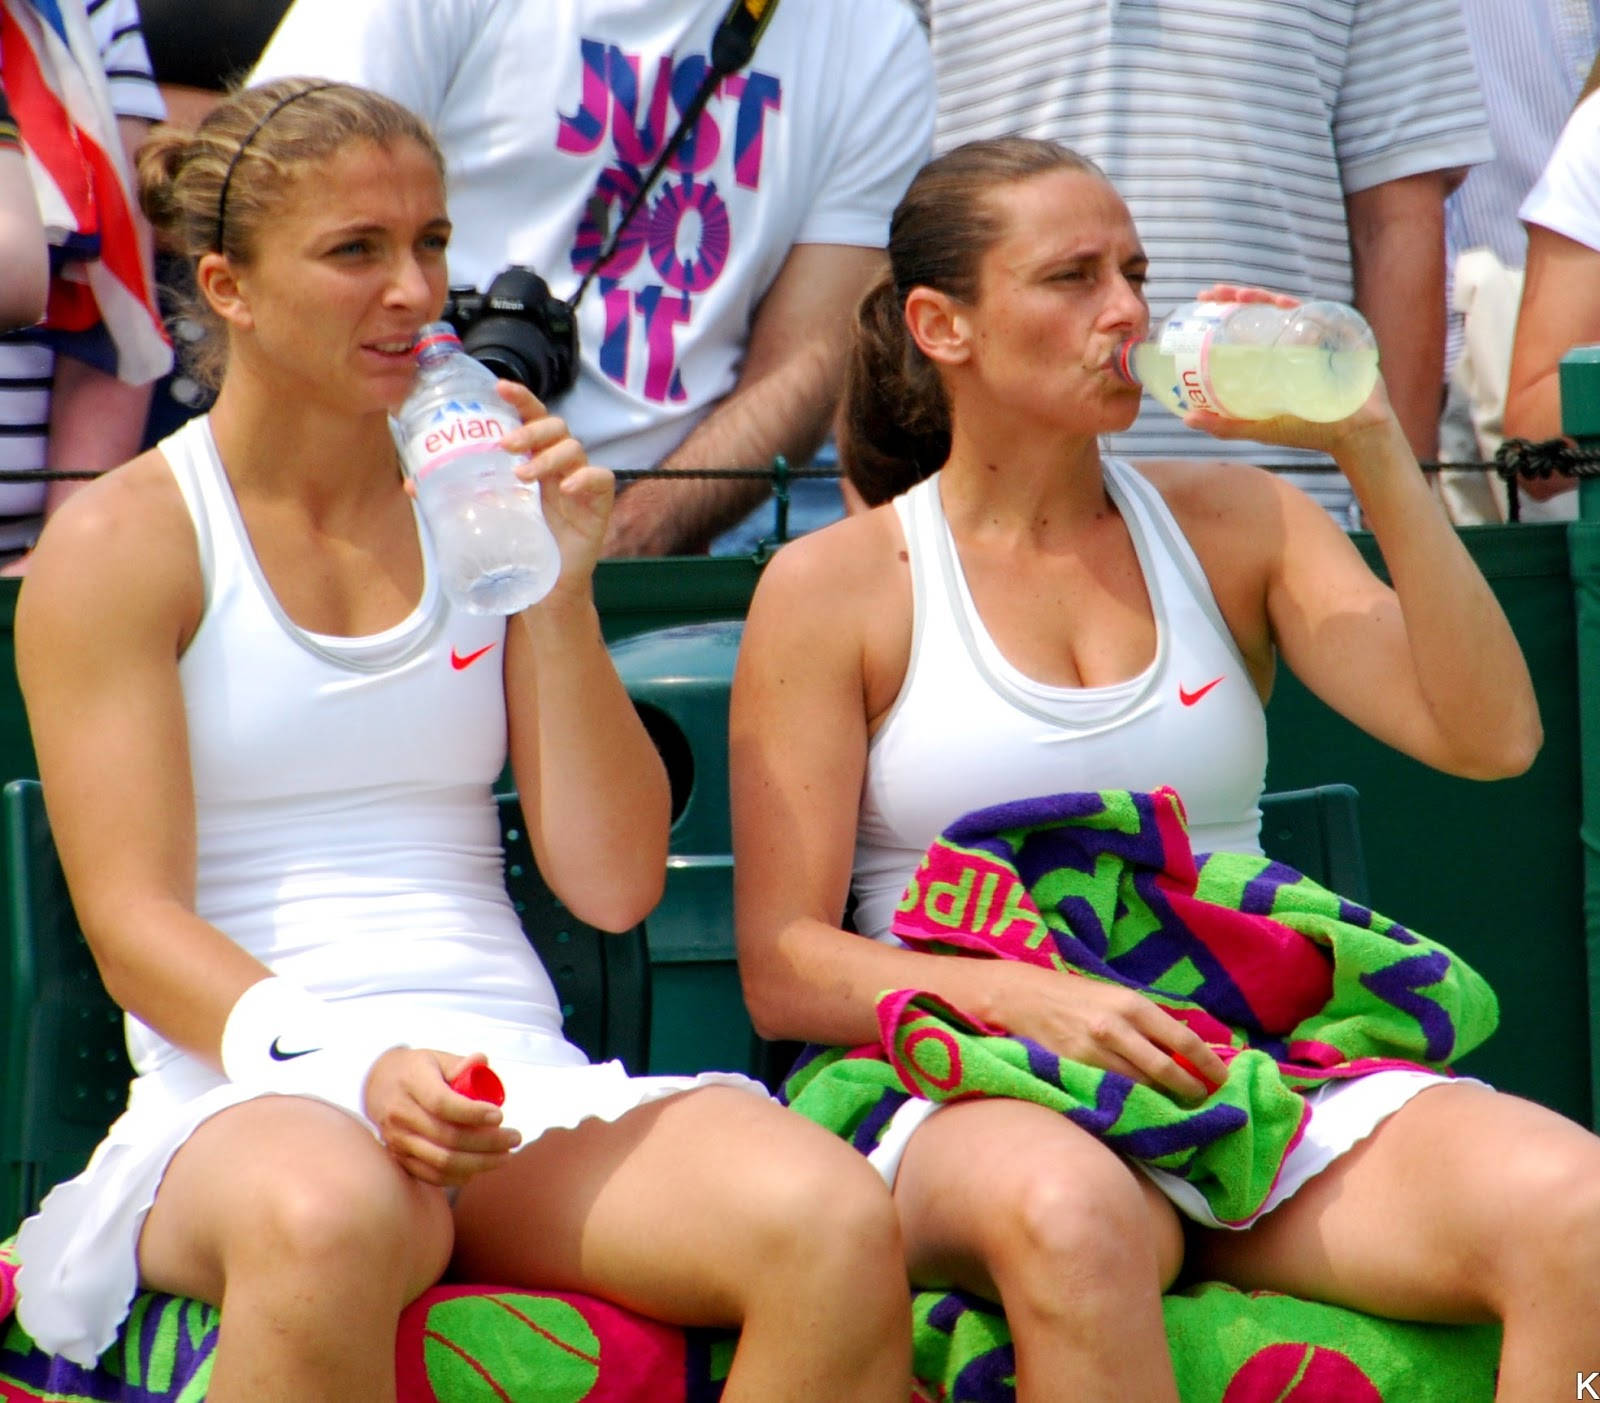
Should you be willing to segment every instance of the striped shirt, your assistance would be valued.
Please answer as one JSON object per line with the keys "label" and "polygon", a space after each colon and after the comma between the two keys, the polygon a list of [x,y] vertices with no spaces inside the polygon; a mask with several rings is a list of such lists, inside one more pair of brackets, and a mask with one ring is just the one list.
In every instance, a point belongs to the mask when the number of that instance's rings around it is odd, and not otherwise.
{"label": "striped shirt", "polygon": [[[1573,107],[1600,42],[1600,0],[1462,0],[1495,147],[1495,159],[1475,167],[1446,203],[1447,266],[1452,272],[1457,256],[1470,249],[1489,248],[1508,269],[1522,269],[1526,259],[1526,231],[1516,212],[1540,174]],[[1463,313],[1454,309],[1452,294],[1446,357],[1447,377],[1461,353],[1464,333]]]}
{"label": "striped shirt", "polygon": [[1574,106],[1600,41],[1600,0],[1462,0],[1482,86],[1483,97],[1495,145],[1495,159],[1474,168],[1446,203],[1447,237],[1452,254],[1476,247],[1488,247],[1510,268],[1521,268],[1525,263],[1526,233],[1516,212],[1543,169]]}
{"label": "striped shirt", "polygon": [[[54,372],[54,353],[27,330],[0,338],[0,469],[36,471],[48,466],[48,434],[51,386]],[[166,111],[153,77],[140,28],[136,0],[90,0],[86,7],[90,26],[103,61],[113,111],[120,117],[160,120]],[[0,553],[10,553],[28,545],[37,534],[47,491],[46,484],[0,482]]]}
{"label": "striped shirt", "polygon": [[[1152,264],[1147,292],[1156,321],[1213,281],[1255,284],[1305,296],[1351,301],[1353,284],[1344,195],[1409,175],[1473,164],[1493,154],[1458,0],[959,0],[926,0],[939,97],[936,149],[1014,131],[1062,140],[1098,162],[1128,202]],[[1281,462],[1293,456],[1282,448],[1218,441],[1192,431],[1148,400],[1134,428],[1111,442],[1112,451],[1134,456],[1225,457]],[[1340,514],[1350,495],[1340,481],[1312,475],[1303,481]]]}

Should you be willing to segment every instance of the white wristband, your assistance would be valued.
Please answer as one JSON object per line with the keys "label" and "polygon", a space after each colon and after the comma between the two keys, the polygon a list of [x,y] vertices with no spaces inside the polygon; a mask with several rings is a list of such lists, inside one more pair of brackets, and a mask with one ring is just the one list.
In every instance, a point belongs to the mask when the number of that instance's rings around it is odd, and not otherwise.
{"label": "white wristband", "polygon": [[404,1043],[378,1032],[359,1019],[286,980],[274,975],[249,987],[235,1003],[224,1025],[220,1052],[223,1070],[230,1081],[252,1090],[310,1097],[340,1107],[377,1131],[365,1112],[364,1093],[367,1076],[382,1053]]}

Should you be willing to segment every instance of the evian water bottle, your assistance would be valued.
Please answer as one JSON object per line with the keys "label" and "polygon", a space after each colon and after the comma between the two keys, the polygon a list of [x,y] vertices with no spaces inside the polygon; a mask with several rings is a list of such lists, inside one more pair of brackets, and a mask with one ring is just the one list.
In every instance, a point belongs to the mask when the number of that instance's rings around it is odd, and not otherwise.
{"label": "evian water bottle", "polygon": [[1126,341],[1113,358],[1113,369],[1127,381],[1140,384],[1159,404],[1180,416],[1190,409],[1204,409],[1246,421],[1286,414],[1317,422],[1335,422],[1355,412],[1371,393],[1377,377],[1378,353],[1371,329],[1356,309],[1333,301],[1311,301],[1287,308],[1262,302],[1190,303],[1174,311],[1147,339]]}
{"label": "evian water bottle", "polygon": [[466,353],[449,322],[435,322],[423,327],[414,353],[419,367],[415,386],[394,417],[403,469],[415,483],[418,501],[431,537],[444,591],[457,605],[474,614],[515,614],[542,598],[556,582],[560,566],[559,549],[542,513],[538,485],[521,482],[513,470],[518,460],[499,446],[506,433],[520,426],[517,414],[497,395],[495,375]]}

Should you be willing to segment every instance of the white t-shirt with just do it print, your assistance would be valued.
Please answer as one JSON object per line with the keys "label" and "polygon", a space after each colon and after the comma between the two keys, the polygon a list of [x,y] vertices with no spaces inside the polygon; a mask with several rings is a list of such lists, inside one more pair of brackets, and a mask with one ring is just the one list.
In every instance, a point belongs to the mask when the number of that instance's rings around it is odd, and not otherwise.
{"label": "white t-shirt with just do it print", "polygon": [[[755,310],[796,243],[884,247],[890,213],[930,149],[935,101],[926,39],[905,0],[783,0],[748,66],[726,79],[624,233],[619,252],[580,303],[581,374],[559,409],[597,461],[625,469],[655,466],[734,385]],[[295,75],[325,76],[369,86],[405,104],[430,122],[447,159],[452,222],[451,281],[482,287],[509,262],[530,266],[564,299],[575,290],[705,74],[709,47],[728,0],[296,0],[262,56],[251,82]]]}

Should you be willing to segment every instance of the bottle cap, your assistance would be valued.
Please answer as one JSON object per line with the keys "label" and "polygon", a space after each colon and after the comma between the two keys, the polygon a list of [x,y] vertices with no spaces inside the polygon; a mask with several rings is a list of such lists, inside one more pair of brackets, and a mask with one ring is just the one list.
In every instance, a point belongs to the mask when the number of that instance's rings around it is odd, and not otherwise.
{"label": "bottle cap", "polygon": [[503,1105],[505,1098],[504,1087],[497,1075],[486,1064],[473,1064],[462,1069],[449,1083],[451,1089],[471,1099],[488,1102],[497,1106]]}
{"label": "bottle cap", "polygon": [[461,344],[455,329],[447,320],[426,324],[421,329],[413,349],[413,355],[424,361],[435,358],[446,350],[460,350]]}

